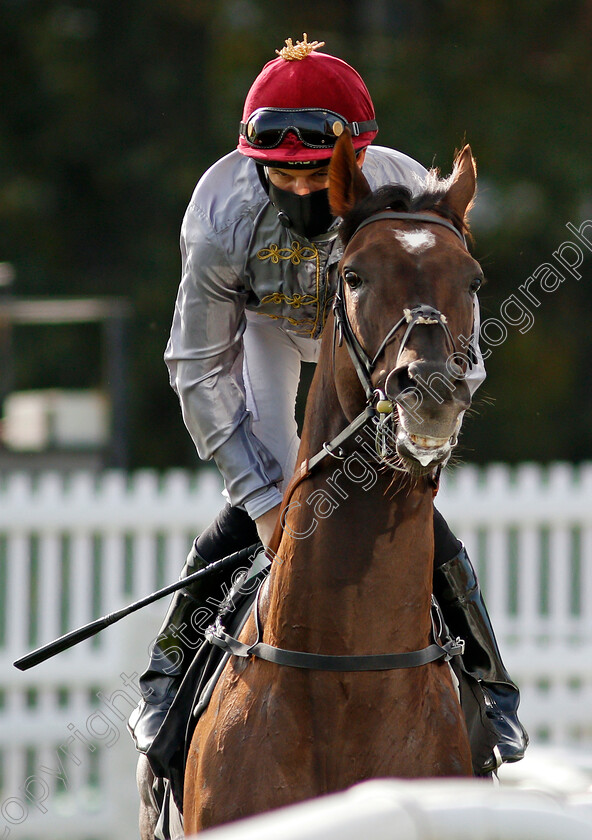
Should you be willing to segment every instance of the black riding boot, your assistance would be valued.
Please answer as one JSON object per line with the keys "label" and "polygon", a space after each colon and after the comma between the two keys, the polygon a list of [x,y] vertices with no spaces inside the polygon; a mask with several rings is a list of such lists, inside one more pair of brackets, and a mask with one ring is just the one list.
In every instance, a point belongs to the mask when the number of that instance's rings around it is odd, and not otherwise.
{"label": "black riding boot", "polygon": [[472,564],[462,543],[456,541],[460,549],[451,559],[440,563],[442,555],[438,550],[438,542],[451,546],[450,538],[455,539],[440,514],[435,510],[436,562],[434,572],[434,593],[443,612],[445,620],[453,636],[459,636],[465,640],[465,651],[463,655],[463,664],[467,672],[478,680],[485,698],[486,712],[498,736],[498,743],[493,753],[482,769],[484,773],[494,770],[503,762],[514,762],[522,759],[529,741],[528,736],[517,715],[520,698],[519,691],[504,666],[491,623]]}
{"label": "black riding boot", "polygon": [[[174,594],[160,631],[152,648],[148,667],[139,680],[143,698],[130,717],[128,727],[139,751],[145,753],[152,743],[171,705],[180,684],[203,640],[203,632],[213,619],[235,569],[227,567],[222,571],[193,582]],[[229,505],[223,509],[214,522],[194,543],[179,578],[186,577],[207,565],[257,542],[258,538],[255,524],[244,511]]]}

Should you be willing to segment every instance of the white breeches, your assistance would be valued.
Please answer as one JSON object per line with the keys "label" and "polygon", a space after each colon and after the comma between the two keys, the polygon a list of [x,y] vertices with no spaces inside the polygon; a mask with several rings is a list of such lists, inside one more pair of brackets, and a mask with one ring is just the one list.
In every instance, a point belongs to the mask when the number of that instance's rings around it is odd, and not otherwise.
{"label": "white breeches", "polygon": [[320,346],[320,339],[312,339],[299,336],[285,330],[280,321],[247,311],[247,326],[243,336],[244,344],[243,376],[246,393],[246,406],[253,416],[253,433],[270,451],[282,467],[284,481],[289,480],[293,473],[299,444],[295,407],[302,362],[317,362]]}

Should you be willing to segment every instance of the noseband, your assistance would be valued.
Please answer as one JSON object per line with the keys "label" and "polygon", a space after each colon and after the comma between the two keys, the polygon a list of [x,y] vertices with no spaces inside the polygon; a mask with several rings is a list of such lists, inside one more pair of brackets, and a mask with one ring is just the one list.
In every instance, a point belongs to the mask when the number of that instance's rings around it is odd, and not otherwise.
{"label": "noseband", "polygon": [[[333,303],[335,339],[338,335],[339,346],[344,340],[354,367],[366,394],[369,406],[380,395],[373,386],[371,378],[377,362],[388,344],[400,328],[407,324],[407,328],[402,338],[395,366],[396,368],[414,327],[423,324],[428,325],[435,324],[441,326],[453,353],[455,349],[454,340],[447,323],[446,317],[438,310],[424,303],[412,309],[404,309],[402,318],[393,325],[380,344],[374,356],[370,357],[362,346],[353,330],[346,310],[342,274],[338,278],[338,286]],[[363,221],[355,230],[350,240],[364,227],[374,222],[392,219],[421,222],[440,225],[452,231],[461,241],[466,249],[466,238],[447,220],[421,213],[415,214],[391,211],[375,213]]]}

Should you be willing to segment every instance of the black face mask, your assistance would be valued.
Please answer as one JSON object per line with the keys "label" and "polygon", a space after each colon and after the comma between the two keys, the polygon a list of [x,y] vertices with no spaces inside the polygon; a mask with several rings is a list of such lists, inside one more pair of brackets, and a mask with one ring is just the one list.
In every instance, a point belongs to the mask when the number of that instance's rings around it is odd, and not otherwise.
{"label": "black face mask", "polygon": [[309,239],[327,232],[335,218],[332,214],[329,206],[328,189],[321,189],[302,196],[293,193],[279,188],[268,182],[268,193],[272,204],[278,211],[278,219],[282,225]]}

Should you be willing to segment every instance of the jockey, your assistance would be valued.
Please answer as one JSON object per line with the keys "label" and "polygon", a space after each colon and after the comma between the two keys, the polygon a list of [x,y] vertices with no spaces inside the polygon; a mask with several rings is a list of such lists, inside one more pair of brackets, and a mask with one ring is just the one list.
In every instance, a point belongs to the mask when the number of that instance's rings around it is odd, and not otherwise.
{"label": "jockey", "polygon": [[[378,129],[371,97],[360,75],[344,61],[317,50],[324,44],[308,42],[306,37],[294,46],[289,38],[277,58],[266,64],[250,88],[245,102],[237,149],[214,164],[198,182],[181,227],[182,277],[165,357],[172,386],[180,398],[183,418],[201,459],[213,458],[223,478],[228,503],[211,526],[195,542],[182,576],[258,541],[267,545],[276,524],[283,482],[293,474],[299,441],[294,412],[301,362],[315,362],[333,289],[329,288],[329,267],[338,261],[342,253],[328,199],[328,167],[334,143],[347,124],[351,130],[358,163],[373,190],[384,184],[404,184],[414,195],[422,190],[426,169],[403,153],[372,144]],[[490,719],[498,735],[498,745],[482,770],[492,770],[501,762],[521,759],[529,739],[517,717],[519,691],[505,669],[473,568],[463,545],[452,533],[440,513],[434,511],[435,555],[434,589],[452,635],[465,638],[464,666],[480,683]],[[155,737],[202,636],[192,619],[197,608],[220,592],[221,578],[196,582],[175,594],[140,684],[144,697],[129,723],[139,751],[146,752]],[[478,310],[476,306],[473,345],[476,362],[466,376],[473,393],[485,376],[478,344]]]}

